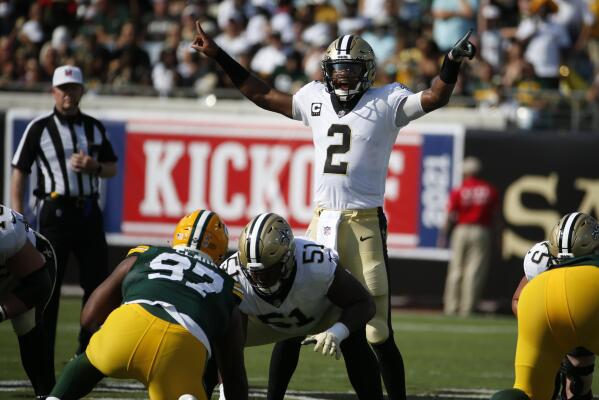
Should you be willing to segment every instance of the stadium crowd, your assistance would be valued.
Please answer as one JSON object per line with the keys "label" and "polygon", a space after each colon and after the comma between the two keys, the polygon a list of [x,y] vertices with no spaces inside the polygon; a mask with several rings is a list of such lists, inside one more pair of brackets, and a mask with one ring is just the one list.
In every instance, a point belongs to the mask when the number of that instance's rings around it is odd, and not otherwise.
{"label": "stadium crowd", "polygon": [[111,0],[0,0],[0,90],[23,90],[38,91],[49,85],[54,68],[64,64],[78,65],[89,83],[88,90],[129,95],[201,95],[233,85],[216,65],[190,49],[197,20],[225,51],[280,90],[293,93],[307,81],[321,79],[320,60],[327,45],[338,35],[357,32],[372,46],[377,57],[377,86],[398,80],[416,92],[428,87],[439,71],[443,55],[468,28],[474,28],[473,41],[480,50],[476,60],[464,68],[454,93],[474,100],[469,105],[492,107],[514,104],[540,110],[548,104],[546,98],[537,95],[540,91],[551,90],[563,98],[575,91],[585,91],[590,102],[599,96],[599,0],[432,0],[130,0],[126,2]]}

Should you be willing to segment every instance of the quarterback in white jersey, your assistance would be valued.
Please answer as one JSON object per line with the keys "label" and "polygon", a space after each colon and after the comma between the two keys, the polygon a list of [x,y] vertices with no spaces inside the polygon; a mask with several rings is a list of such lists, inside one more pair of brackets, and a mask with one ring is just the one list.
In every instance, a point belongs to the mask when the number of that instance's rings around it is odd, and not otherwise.
{"label": "quarterback in white jersey", "polygon": [[191,47],[217,62],[244,96],[260,107],[303,122],[312,129],[315,151],[314,174],[316,208],[306,236],[337,250],[342,265],[367,287],[375,299],[376,313],[366,328],[366,336],[378,356],[380,369],[390,400],[402,400],[406,398],[403,360],[394,340],[390,316],[389,282],[386,243],[386,218],[383,211],[384,190],[391,150],[400,128],[416,118],[447,104],[457,80],[462,60],[473,58],[476,50],[469,38],[471,31],[465,34],[446,55],[438,78],[434,80],[431,87],[415,94],[396,82],[380,88],[373,88],[376,70],[375,55],[370,45],[357,35],[342,35],[328,46],[321,63],[324,81],[308,83],[294,95],[278,91],[251,73],[228,55],[205,33],[197,22],[197,34]]}
{"label": "quarterback in white jersey", "polygon": [[37,396],[48,395],[54,384],[54,365],[46,346],[47,339],[38,323],[53,289],[56,273],[55,255],[51,245],[45,238],[30,228],[22,215],[0,204],[0,322],[10,319],[14,330],[18,337],[22,363]]}
{"label": "quarterback in white jersey", "polygon": [[315,202],[318,207],[335,210],[376,208],[382,206],[385,186],[386,173],[380,173],[387,170],[391,152],[400,128],[424,114],[421,102],[422,93],[414,94],[401,84],[395,83],[379,88],[372,88],[364,93],[351,111],[347,112],[337,103],[331,100],[331,95],[324,83],[315,81],[301,88],[293,97],[293,119],[302,120],[306,126],[311,127],[315,149],[314,188]]}

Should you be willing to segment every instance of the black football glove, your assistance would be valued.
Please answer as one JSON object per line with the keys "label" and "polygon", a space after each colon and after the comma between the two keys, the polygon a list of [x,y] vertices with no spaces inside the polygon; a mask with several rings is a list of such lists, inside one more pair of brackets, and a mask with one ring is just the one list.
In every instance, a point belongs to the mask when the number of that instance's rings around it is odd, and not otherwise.
{"label": "black football glove", "polygon": [[461,62],[465,58],[471,59],[475,56],[476,52],[476,47],[470,42],[468,40],[473,31],[471,28],[463,37],[459,39],[453,47],[448,53],[449,59],[456,62]]}

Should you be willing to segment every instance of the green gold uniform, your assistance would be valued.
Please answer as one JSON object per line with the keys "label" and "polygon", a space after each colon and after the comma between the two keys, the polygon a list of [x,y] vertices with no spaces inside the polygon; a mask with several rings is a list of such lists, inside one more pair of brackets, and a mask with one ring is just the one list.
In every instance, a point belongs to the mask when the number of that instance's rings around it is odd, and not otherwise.
{"label": "green gold uniform", "polygon": [[138,257],[122,284],[123,304],[111,313],[100,330],[94,334],[86,351],[87,356],[92,365],[106,376],[135,379],[147,385],[151,399],[176,399],[183,394],[192,394],[199,399],[206,399],[202,377],[206,362],[211,353],[211,342],[225,331],[233,308],[239,302],[241,294],[232,278],[213,264],[207,256],[202,253],[159,247],[139,246],[128,253]]}
{"label": "green gold uniform", "polygon": [[515,362],[515,380],[514,387],[523,391],[532,399],[549,399],[554,389],[554,379],[564,355],[573,348],[581,346],[597,354],[599,349],[599,256],[587,256],[570,259],[538,275],[525,286],[521,294],[518,305],[518,338]]}

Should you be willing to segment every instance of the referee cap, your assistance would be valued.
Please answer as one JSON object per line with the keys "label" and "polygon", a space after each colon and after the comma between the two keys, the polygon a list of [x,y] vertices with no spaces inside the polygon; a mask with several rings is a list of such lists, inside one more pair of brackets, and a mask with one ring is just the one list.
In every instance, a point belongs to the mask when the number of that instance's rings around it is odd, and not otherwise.
{"label": "referee cap", "polygon": [[73,83],[83,85],[83,79],[81,69],[75,66],[65,65],[59,67],[55,69],[52,82],[53,88],[64,84]]}

